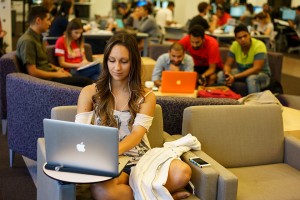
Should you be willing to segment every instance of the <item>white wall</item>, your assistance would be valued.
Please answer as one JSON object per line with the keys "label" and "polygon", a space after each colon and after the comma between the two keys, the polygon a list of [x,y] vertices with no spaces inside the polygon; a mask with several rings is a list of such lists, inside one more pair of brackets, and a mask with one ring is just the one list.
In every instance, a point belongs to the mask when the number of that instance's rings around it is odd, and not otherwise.
{"label": "white wall", "polygon": [[4,38],[4,43],[5,41],[8,45],[7,49],[6,50],[7,52],[11,52],[12,50],[12,37],[11,16],[11,0],[2,1],[2,0],[0,2],[0,6],[1,20],[3,31],[4,29],[7,33],[5,37]]}
{"label": "white wall", "polygon": [[198,8],[197,8],[199,3],[204,1],[209,3],[209,0],[174,0],[175,5],[174,16],[174,20],[183,25],[185,25],[188,19],[189,19],[193,17],[198,14]]}
{"label": "white wall", "polygon": [[90,10],[90,18],[93,19],[94,19],[94,15],[97,14],[97,15],[106,16],[111,12],[112,8],[112,0],[92,0],[92,4]]}
{"label": "white wall", "polygon": [[292,0],[291,3],[291,7],[295,7],[300,6],[300,0]]}
{"label": "white wall", "polygon": [[247,0],[247,3],[250,3],[254,5],[252,6],[261,6],[265,3],[267,3],[267,0]]}

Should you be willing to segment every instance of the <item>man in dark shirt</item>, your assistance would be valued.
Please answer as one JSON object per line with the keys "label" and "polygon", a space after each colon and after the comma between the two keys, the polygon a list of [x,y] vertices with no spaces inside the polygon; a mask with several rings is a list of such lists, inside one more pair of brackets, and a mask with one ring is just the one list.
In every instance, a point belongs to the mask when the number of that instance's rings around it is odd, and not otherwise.
{"label": "man in dark shirt", "polygon": [[26,32],[20,37],[17,43],[17,56],[21,61],[27,72],[30,75],[38,78],[50,80],[71,85],[80,86],[85,86],[91,84],[92,82],[90,79],[83,77],[78,76],[74,77],[68,72],[62,68],[54,65],[48,62],[48,58],[45,45],[43,42],[42,33],[46,32],[51,24],[49,11],[44,7],[40,6],[36,6],[31,9],[28,15],[28,21],[30,25]]}
{"label": "man in dark shirt", "polygon": [[212,31],[216,28],[212,25],[214,24],[217,24],[213,22],[211,26],[208,22],[204,17],[206,16],[209,11],[209,4],[205,2],[202,2],[198,4],[198,8],[199,14],[196,16],[192,18],[189,28],[190,29],[195,25],[201,25],[205,31],[207,31],[214,32]]}

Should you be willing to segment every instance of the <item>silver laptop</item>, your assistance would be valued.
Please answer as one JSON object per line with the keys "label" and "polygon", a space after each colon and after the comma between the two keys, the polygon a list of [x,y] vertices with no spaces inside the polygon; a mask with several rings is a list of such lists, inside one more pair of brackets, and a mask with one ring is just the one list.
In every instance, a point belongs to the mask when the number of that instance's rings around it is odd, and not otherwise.
{"label": "silver laptop", "polygon": [[47,163],[44,168],[59,171],[96,175],[103,176],[115,177],[119,175],[129,160],[129,158],[121,156],[119,160],[118,151],[119,137],[117,128],[84,124],[80,124],[72,122],[49,119],[44,119],[43,123],[44,127],[44,133],[46,148],[46,159]]}

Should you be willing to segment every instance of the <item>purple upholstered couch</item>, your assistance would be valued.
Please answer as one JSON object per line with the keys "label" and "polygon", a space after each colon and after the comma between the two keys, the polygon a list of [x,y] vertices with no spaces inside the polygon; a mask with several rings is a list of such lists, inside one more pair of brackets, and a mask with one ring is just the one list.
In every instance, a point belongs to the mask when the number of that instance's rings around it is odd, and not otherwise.
{"label": "purple upholstered couch", "polygon": [[[16,51],[13,51],[2,56],[0,60],[0,99],[1,97],[0,106],[0,117],[2,121],[2,133],[5,134],[6,132],[7,113],[6,96],[6,76],[11,73],[18,72],[20,72],[25,73],[25,69],[21,64],[16,55]],[[56,56],[54,51],[55,47],[54,45],[50,45],[48,46],[47,47],[47,52],[49,60],[49,62],[58,65],[58,60]],[[87,59],[87,60],[92,61],[92,49],[90,44],[85,44],[85,51]]]}

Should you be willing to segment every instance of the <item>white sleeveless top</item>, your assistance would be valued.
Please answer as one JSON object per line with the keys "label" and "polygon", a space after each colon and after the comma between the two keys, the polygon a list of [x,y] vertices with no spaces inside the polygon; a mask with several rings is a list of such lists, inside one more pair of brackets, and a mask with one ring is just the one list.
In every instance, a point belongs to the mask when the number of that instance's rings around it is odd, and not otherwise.
{"label": "white sleeveless top", "polygon": [[[148,138],[146,134],[144,134],[144,135],[141,142],[136,146],[130,150],[124,153],[124,155],[129,156],[130,160],[127,165],[131,165],[136,164],[141,157],[151,148],[150,145]],[[127,111],[122,111],[114,110],[114,116],[117,122],[117,127],[119,131],[119,141],[121,141],[131,133],[128,126],[128,123],[131,117],[130,113],[127,109]],[[89,124],[100,125],[101,123],[100,118],[96,115],[94,122],[91,123],[94,111],[93,109],[93,111],[76,114],[75,123],[80,123]],[[137,114],[133,124],[133,127],[139,125],[143,127],[148,131],[152,123],[153,117],[144,114],[138,113]],[[148,91],[150,92],[146,93],[145,97],[150,93],[153,91]],[[142,103],[142,99],[139,103],[140,104]]]}

